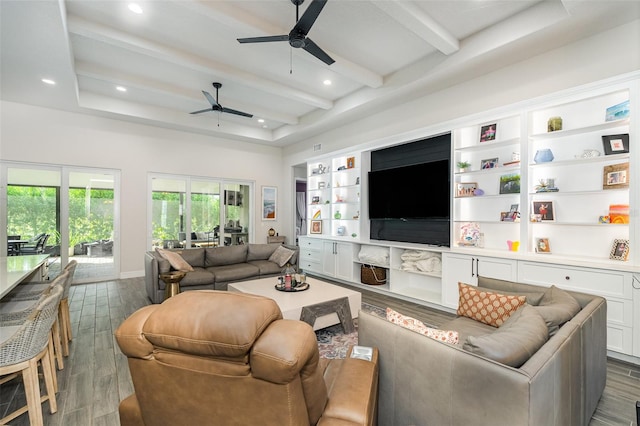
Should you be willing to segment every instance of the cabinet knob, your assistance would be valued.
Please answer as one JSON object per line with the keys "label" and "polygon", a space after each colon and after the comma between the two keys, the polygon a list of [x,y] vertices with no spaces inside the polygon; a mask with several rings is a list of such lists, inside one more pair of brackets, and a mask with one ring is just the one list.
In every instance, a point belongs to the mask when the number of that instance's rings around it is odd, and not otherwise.
{"label": "cabinet knob", "polygon": [[572,278],[569,276],[565,276],[565,280],[569,280]]}

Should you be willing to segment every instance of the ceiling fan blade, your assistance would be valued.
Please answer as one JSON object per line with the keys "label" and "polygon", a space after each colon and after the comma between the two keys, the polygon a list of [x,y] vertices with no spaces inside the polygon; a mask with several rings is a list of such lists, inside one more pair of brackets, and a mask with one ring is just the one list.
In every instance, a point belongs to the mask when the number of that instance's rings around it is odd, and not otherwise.
{"label": "ceiling fan blade", "polygon": [[203,90],[202,93],[213,107],[219,106],[219,105],[215,99],[213,98],[211,94]]}
{"label": "ceiling fan blade", "polygon": [[213,111],[212,110],[211,108],[207,108],[207,109],[200,110],[198,111],[190,112],[190,114],[197,114],[207,112]]}
{"label": "ceiling fan blade", "polygon": [[335,60],[333,59],[325,52],[311,40],[312,39],[307,38],[303,49],[328,65],[334,64]]}
{"label": "ceiling fan blade", "polygon": [[294,27],[292,32],[302,33],[306,36],[328,0],[313,0],[306,10],[303,15]]}
{"label": "ceiling fan blade", "polygon": [[288,41],[289,37],[288,35],[280,35],[276,36],[267,36],[257,37],[243,38],[239,38],[236,40],[240,43],[256,43],[269,42]]}
{"label": "ceiling fan blade", "polygon": [[252,118],[254,116],[251,114],[247,113],[232,109],[224,107],[222,108],[222,112],[227,113],[229,113],[241,116]]}

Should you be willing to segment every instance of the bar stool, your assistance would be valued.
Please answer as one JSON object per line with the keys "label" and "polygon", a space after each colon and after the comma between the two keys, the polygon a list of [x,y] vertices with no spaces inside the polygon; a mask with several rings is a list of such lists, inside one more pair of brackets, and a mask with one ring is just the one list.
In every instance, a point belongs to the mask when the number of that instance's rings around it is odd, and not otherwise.
{"label": "bar stool", "polygon": [[69,356],[69,342],[72,341],[72,331],[69,304],[69,292],[77,264],[77,260],[72,260],[65,266],[64,270],[68,272],[68,276],[64,284],[64,289],[63,296],[60,303],[59,318],[60,327],[62,335],[61,337],[62,341],[62,352],[64,356]]}
{"label": "bar stool", "polygon": [[[27,405],[16,410],[0,420],[3,425],[28,411],[30,424],[36,426],[43,425],[42,402],[49,400],[50,410],[53,415],[57,410],[57,405],[54,382],[54,371],[51,367],[49,343],[52,326],[57,318],[59,305],[63,292],[63,286],[56,286],[28,316],[22,324],[0,327],[0,376],[9,376],[0,380],[2,383],[17,376],[17,373],[21,373],[24,385]],[[39,361],[42,367],[47,395],[41,397],[38,376],[38,365]]]}
{"label": "bar stool", "polygon": [[[69,272],[65,270],[52,281],[48,283],[48,288],[35,300],[18,300],[10,299],[6,301],[3,299],[0,303],[0,323],[6,326],[21,324],[37,307],[50,293],[57,285],[64,290],[64,285],[69,276]],[[54,348],[53,352],[59,370],[64,369],[64,360],[63,362],[60,323],[57,317],[52,326],[52,338],[51,342]]]}

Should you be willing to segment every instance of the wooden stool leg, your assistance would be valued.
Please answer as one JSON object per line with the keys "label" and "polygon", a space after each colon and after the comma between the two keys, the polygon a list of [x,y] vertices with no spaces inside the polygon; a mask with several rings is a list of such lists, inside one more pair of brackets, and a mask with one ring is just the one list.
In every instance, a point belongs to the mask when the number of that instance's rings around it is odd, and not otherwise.
{"label": "wooden stool leg", "polygon": [[52,364],[50,359],[51,355],[49,349],[47,348],[41,360],[41,362],[47,395],[49,402],[51,415],[57,412],[57,406],[56,391],[54,383],[54,377],[56,374],[55,369],[52,369]]}
{"label": "wooden stool leg", "polygon": [[63,311],[60,306],[58,313],[58,322],[60,326],[61,341],[62,347],[62,356],[69,356],[69,340],[67,334],[67,329]]}
{"label": "wooden stool leg", "polygon": [[60,332],[59,323],[57,319],[54,322],[52,329],[52,335],[54,346],[54,350],[56,361],[58,366],[58,370],[64,369],[64,363],[62,354],[62,350],[60,336]]}
{"label": "wooden stool leg", "polygon": [[28,412],[30,423],[31,426],[43,426],[43,419],[39,387],[37,363],[37,359],[33,359],[29,360],[29,365],[22,373],[25,390],[25,394],[27,402]]}
{"label": "wooden stool leg", "polygon": [[68,298],[66,298],[61,300],[61,308],[63,312],[64,318],[64,323],[66,327],[66,332],[68,339],[68,341],[72,341],[73,337],[72,336],[72,330],[70,318],[70,311]]}
{"label": "wooden stool leg", "polygon": [[[49,357],[48,358],[52,371],[56,371],[55,368],[55,357],[53,356],[54,352],[54,346],[53,342],[52,333],[50,333],[48,344]],[[55,374],[54,373],[53,378],[54,389],[56,393],[58,392],[58,388],[57,375]]]}

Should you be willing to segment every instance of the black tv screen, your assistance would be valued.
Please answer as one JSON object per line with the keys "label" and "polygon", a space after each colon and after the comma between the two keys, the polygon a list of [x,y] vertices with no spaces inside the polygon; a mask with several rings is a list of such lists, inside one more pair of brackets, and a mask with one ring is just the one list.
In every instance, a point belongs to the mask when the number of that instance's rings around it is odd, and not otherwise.
{"label": "black tv screen", "polygon": [[436,161],[401,167],[368,172],[369,196],[369,219],[439,219],[448,220],[450,216],[450,180],[449,159]]}

